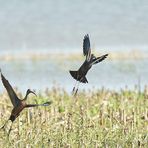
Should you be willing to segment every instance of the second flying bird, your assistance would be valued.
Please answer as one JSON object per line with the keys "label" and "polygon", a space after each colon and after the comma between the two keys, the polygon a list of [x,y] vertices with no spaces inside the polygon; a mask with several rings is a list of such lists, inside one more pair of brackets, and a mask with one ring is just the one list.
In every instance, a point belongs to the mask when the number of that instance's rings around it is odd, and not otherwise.
{"label": "second flying bird", "polygon": [[[84,62],[81,66],[77,71],[69,71],[71,75],[76,81],[76,83],[77,81],[79,86],[80,81],[82,83],[88,83],[88,81],[86,77],[87,72],[89,71],[92,66],[93,65],[98,63],[104,60],[108,55],[108,54],[103,55],[99,57],[95,57],[94,54],[91,54],[91,50],[90,43],[89,35],[88,34],[84,36],[83,43],[83,55],[87,57],[86,58]],[[78,85],[77,87],[77,89],[74,85],[73,92],[76,96],[78,89]]]}

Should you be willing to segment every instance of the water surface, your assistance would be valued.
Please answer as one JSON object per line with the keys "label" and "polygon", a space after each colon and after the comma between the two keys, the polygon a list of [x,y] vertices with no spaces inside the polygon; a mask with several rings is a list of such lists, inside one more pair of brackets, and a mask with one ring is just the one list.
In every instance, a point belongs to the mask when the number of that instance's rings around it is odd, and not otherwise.
{"label": "water surface", "polygon": [[[79,61],[75,60],[75,61],[66,60],[62,61],[56,61],[48,59],[44,60],[28,60],[26,61],[22,60],[4,61],[0,61],[0,66],[5,76],[10,82],[13,86],[15,86],[19,88],[19,90],[25,91],[27,88],[31,88],[37,90],[37,91],[41,90],[45,90],[46,88],[50,88],[55,85],[55,84],[64,88],[68,91],[70,92],[75,82],[75,80],[70,76],[69,71],[70,70],[76,70],[80,67],[79,66],[84,62],[79,60]],[[80,89],[97,88],[101,89],[100,88],[104,87],[106,88],[119,90],[121,88],[125,88],[125,86],[127,86],[132,89],[133,89],[135,85],[139,85],[139,80],[140,82],[141,87],[144,87],[144,85],[148,84],[148,70],[145,65],[148,65],[148,61],[147,59],[143,60],[122,60],[124,61],[116,60],[110,60],[106,59],[106,60],[99,64],[93,66],[91,70],[88,73],[87,78],[89,83],[87,84],[82,84],[80,85]],[[4,90],[4,88],[2,84],[1,85],[0,90]]]}

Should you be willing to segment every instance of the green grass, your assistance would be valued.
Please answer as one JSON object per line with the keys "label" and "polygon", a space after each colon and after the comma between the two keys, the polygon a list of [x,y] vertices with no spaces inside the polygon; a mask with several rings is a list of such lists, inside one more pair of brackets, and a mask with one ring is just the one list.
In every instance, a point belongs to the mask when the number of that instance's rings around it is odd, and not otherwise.
{"label": "green grass", "polygon": [[[148,89],[139,94],[136,90],[132,91],[128,90],[122,90],[117,92],[103,89],[99,90],[91,91],[85,91],[79,92],[76,98],[66,92],[62,89],[53,88],[52,90],[46,90],[45,92],[39,93],[37,98],[32,97],[28,99],[28,102],[37,103],[35,102],[42,103],[48,100],[52,100],[53,103],[48,107],[41,107],[35,108],[25,109],[16,120],[13,125],[13,129],[8,140],[7,135],[3,130],[0,130],[0,147],[21,147],[19,148],[28,147],[33,147],[37,148],[46,147],[67,147],[89,147],[87,148],[96,147],[109,147],[113,148],[118,147],[122,147],[126,148],[133,147],[148,147]],[[8,119],[12,107],[9,99],[6,92],[0,95],[1,100],[0,103],[0,126]],[[9,123],[7,127],[9,129]]]}

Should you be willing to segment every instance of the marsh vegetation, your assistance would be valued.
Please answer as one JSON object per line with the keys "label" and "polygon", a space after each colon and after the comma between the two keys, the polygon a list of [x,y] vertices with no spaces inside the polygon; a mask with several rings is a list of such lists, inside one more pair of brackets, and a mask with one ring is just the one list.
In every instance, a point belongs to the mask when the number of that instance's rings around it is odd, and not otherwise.
{"label": "marsh vegetation", "polygon": [[[28,99],[28,102],[41,103],[49,100],[53,102],[49,107],[42,108],[42,107],[27,109],[24,110],[14,123],[13,128],[10,135],[8,140],[6,132],[2,130],[0,132],[0,147],[69,147],[126,147],[148,147],[148,133],[147,135],[148,127],[148,90],[146,86],[143,92],[139,92],[137,88],[134,90],[130,90],[126,89],[118,91],[107,90],[103,88],[98,90],[84,90],[78,93],[77,97],[74,97],[61,88],[54,87],[51,89],[47,89],[43,92],[38,92],[38,97],[36,98],[33,97]],[[0,96],[1,97],[0,106],[0,125],[3,125],[4,121],[9,117],[12,106],[10,101],[6,92],[3,92]],[[23,95],[18,92],[20,97]],[[9,123],[7,127],[9,129]]]}

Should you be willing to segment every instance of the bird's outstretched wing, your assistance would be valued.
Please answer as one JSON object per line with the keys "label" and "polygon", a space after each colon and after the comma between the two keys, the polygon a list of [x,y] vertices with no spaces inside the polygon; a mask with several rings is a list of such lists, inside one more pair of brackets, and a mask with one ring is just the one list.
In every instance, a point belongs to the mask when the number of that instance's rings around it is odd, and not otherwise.
{"label": "bird's outstretched wing", "polygon": [[91,56],[91,51],[90,42],[89,35],[88,34],[84,36],[83,43],[83,53],[85,57],[86,55],[86,59],[89,61]]}
{"label": "bird's outstretched wing", "polygon": [[104,54],[106,55],[103,55],[99,57],[95,58],[97,57],[93,57],[92,65],[95,64],[96,64],[102,61],[106,58],[107,58],[108,54]]}
{"label": "bird's outstretched wing", "polygon": [[44,106],[48,106],[53,103],[51,102],[53,101],[51,101],[41,104],[27,104],[26,107],[31,107]]}
{"label": "bird's outstretched wing", "polygon": [[11,101],[14,107],[18,105],[19,104],[20,100],[17,96],[15,92],[10,84],[8,80],[7,81],[5,77],[4,77],[2,73],[1,72],[1,76],[2,82],[3,84],[6,89]]}

